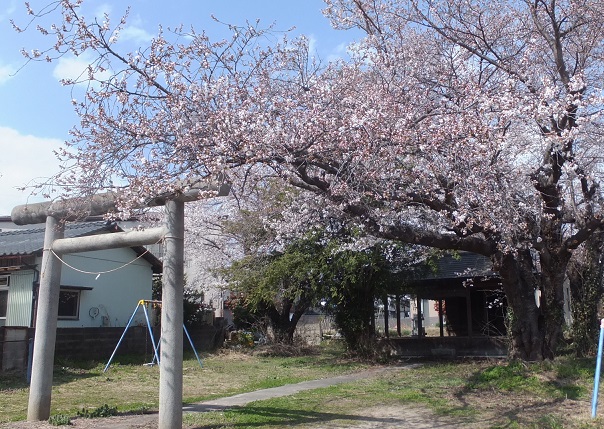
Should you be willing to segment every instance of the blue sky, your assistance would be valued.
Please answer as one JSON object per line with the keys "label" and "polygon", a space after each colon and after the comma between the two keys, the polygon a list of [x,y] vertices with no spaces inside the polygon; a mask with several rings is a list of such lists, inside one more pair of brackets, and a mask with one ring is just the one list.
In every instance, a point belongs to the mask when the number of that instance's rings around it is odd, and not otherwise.
{"label": "blue sky", "polygon": [[[0,0],[0,106],[0,148],[2,155],[0,170],[0,215],[7,215],[15,205],[39,201],[40,197],[30,197],[28,192],[17,191],[15,187],[24,185],[33,180],[50,176],[59,169],[53,151],[69,138],[68,131],[79,122],[72,109],[70,88],[62,87],[59,82],[60,78],[72,76],[83,69],[82,59],[66,57],[55,63],[31,63],[23,67],[24,60],[20,52],[22,48],[31,49],[47,46],[51,40],[43,40],[34,30],[16,34],[10,23],[10,18],[23,26],[28,20],[22,0]],[[322,0],[172,0],[168,2],[159,0],[85,0],[83,13],[87,16],[101,15],[101,11],[107,11],[114,21],[118,21],[128,4],[132,7],[127,27],[121,34],[120,47],[128,51],[147,45],[151,37],[157,33],[158,26],[173,27],[183,24],[185,28],[192,26],[198,31],[205,30],[210,37],[217,40],[229,36],[225,28],[211,20],[211,14],[226,23],[239,24],[258,19],[267,26],[275,22],[275,30],[286,30],[295,26],[294,34],[303,34],[310,38],[312,45],[322,59],[344,55],[346,43],[351,42],[352,34],[331,29],[329,22],[320,12],[324,5]],[[30,0],[31,5],[35,10],[53,0]]]}

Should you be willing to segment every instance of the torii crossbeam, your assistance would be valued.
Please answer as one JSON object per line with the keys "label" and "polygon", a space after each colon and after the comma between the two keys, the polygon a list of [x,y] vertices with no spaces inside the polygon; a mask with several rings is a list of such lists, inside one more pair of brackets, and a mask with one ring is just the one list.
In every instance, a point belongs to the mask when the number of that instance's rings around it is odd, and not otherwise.
{"label": "torii crossbeam", "polygon": [[159,396],[159,429],[170,429],[182,427],[183,305],[184,270],[184,202],[198,200],[201,192],[214,191],[219,197],[228,195],[230,187],[223,183],[199,182],[187,187],[187,191],[158,197],[148,202],[146,206],[165,206],[165,226],[142,231],[135,231],[77,238],[64,238],[64,221],[74,219],[72,206],[78,207],[77,215],[82,216],[82,206],[86,215],[92,216],[115,212],[118,194],[112,193],[98,194],[88,199],[73,199],[52,203],[48,202],[18,206],[13,209],[11,215],[13,222],[19,225],[46,223],[38,302],[36,327],[28,408],[28,421],[47,420],[50,416],[52,386],[61,271],[62,264],[58,257],[63,254],[151,244],[163,239],[165,250],[163,262],[162,311],[161,335],[162,339]]}

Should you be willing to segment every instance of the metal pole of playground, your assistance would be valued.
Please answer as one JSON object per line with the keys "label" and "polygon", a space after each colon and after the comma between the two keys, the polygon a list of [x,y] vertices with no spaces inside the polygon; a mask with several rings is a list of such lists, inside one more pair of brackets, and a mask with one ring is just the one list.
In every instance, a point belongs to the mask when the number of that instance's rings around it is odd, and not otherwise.
{"label": "metal pole of playground", "polygon": [[150,336],[153,348],[155,354],[155,358],[157,358],[159,364],[159,359],[157,353],[157,346],[156,346],[150,322],[146,308],[147,301],[143,300],[140,300],[137,305],[128,322],[120,338],[103,371],[103,373],[107,371],[112,361],[130,326],[139,308],[142,306],[145,317],[147,324],[148,331]]}
{"label": "metal pole of playground", "polygon": [[155,341],[153,332],[148,314],[145,301],[141,301],[143,302],[142,306],[147,325],[148,330],[154,352],[154,359],[157,359],[158,366],[159,364],[158,346]]}
{"label": "metal pole of playground", "polygon": [[[190,345],[193,351],[200,366],[201,367],[203,368],[203,364],[196,350],[191,337],[185,325],[183,323],[183,329],[188,339]],[[150,364],[154,364],[156,358],[159,359],[157,354],[157,350],[156,348],[155,356]],[[159,349],[159,347],[161,343],[161,338],[160,339],[157,346]],[[158,363],[159,365],[159,361],[158,359]]]}
{"label": "metal pole of playground", "polygon": [[202,367],[203,367],[202,361],[201,361],[193,343],[193,342],[185,325],[183,323],[183,329],[187,337],[193,351],[198,362],[201,368]]}
{"label": "metal pole of playground", "polygon": [[599,385],[601,365],[602,357],[602,352],[604,340],[604,319],[602,319],[600,325],[600,329],[598,349],[597,357],[595,374],[594,383],[594,387],[592,399],[592,412],[591,417],[594,418],[596,417],[598,398]]}
{"label": "metal pole of playground", "polygon": [[139,302],[136,307],[129,320],[116,346],[109,359],[109,360],[104,368],[103,372],[107,371],[120,345],[126,334],[128,329],[130,326],[135,316],[137,311],[140,304],[140,302]]}

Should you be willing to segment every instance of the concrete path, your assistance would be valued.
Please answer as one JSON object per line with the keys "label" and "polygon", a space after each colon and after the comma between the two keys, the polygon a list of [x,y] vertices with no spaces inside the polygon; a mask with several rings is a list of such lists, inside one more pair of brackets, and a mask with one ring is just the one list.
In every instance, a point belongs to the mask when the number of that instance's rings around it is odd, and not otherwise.
{"label": "concrete path", "polygon": [[397,370],[404,368],[411,368],[413,365],[402,367],[386,367],[367,370],[360,372],[317,380],[308,381],[255,391],[218,399],[188,405],[182,408],[184,412],[194,412],[217,411],[239,406],[244,406],[252,402],[262,400],[292,395],[302,391],[326,387],[358,380],[371,377],[386,371]]}
{"label": "concrete path", "polygon": [[[183,412],[188,413],[197,412],[222,411],[231,408],[244,406],[252,402],[274,398],[292,395],[302,391],[326,387],[368,378],[390,371],[416,367],[417,364],[405,366],[372,368],[367,370],[344,375],[315,380],[308,381],[255,391],[217,399],[187,405],[183,407]],[[112,429],[157,428],[157,414],[149,415],[130,416],[124,421],[109,421],[112,419],[99,419],[100,425],[92,426],[96,429]],[[74,426],[79,429],[79,420]],[[120,420],[127,417],[123,416]]]}
{"label": "concrete path", "polygon": [[[419,364],[411,364],[403,366],[374,368],[350,374],[303,382],[250,392],[213,400],[190,404],[183,407],[183,412],[187,413],[216,411],[220,411],[231,408],[244,406],[252,402],[274,398],[292,395],[302,391],[326,387],[372,377],[385,372],[414,368]],[[148,414],[146,415],[125,415],[106,418],[92,419],[77,418],[72,420],[73,427],[80,429],[150,429],[157,428],[157,414]],[[45,429],[54,427],[46,422],[17,422],[4,425],[0,425],[0,429]],[[419,425],[418,429],[423,428]]]}

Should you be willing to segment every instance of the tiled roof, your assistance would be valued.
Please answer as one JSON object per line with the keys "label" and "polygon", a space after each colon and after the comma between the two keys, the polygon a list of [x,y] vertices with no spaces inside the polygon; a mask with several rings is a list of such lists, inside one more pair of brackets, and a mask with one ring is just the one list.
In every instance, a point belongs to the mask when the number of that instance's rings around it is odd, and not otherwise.
{"label": "tiled roof", "polygon": [[[0,256],[27,255],[43,250],[45,228],[33,228],[31,229],[23,229],[4,232],[0,232]],[[65,238],[70,238],[109,232],[111,229],[104,220],[97,222],[90,222],[68,223],[65,228]]]}
{"label": "tiled roof", "polygon": [[[0,257],[7,256],[30,255],[43,250],[45,230],[44,226],[35,228],[14,230],[12,231],[0,232]],[[93,222],[75,222],[67,223],[65,229],[64,237],[69,238],[123,231],[119,226],[114,223],[109,224],[104,221],[95,221]],[[143,246],[132,246],[131,249],[144,259],[148,261],[152,266],[154,274],[158,274],[162,272],[162,262],[154,255]]]}

